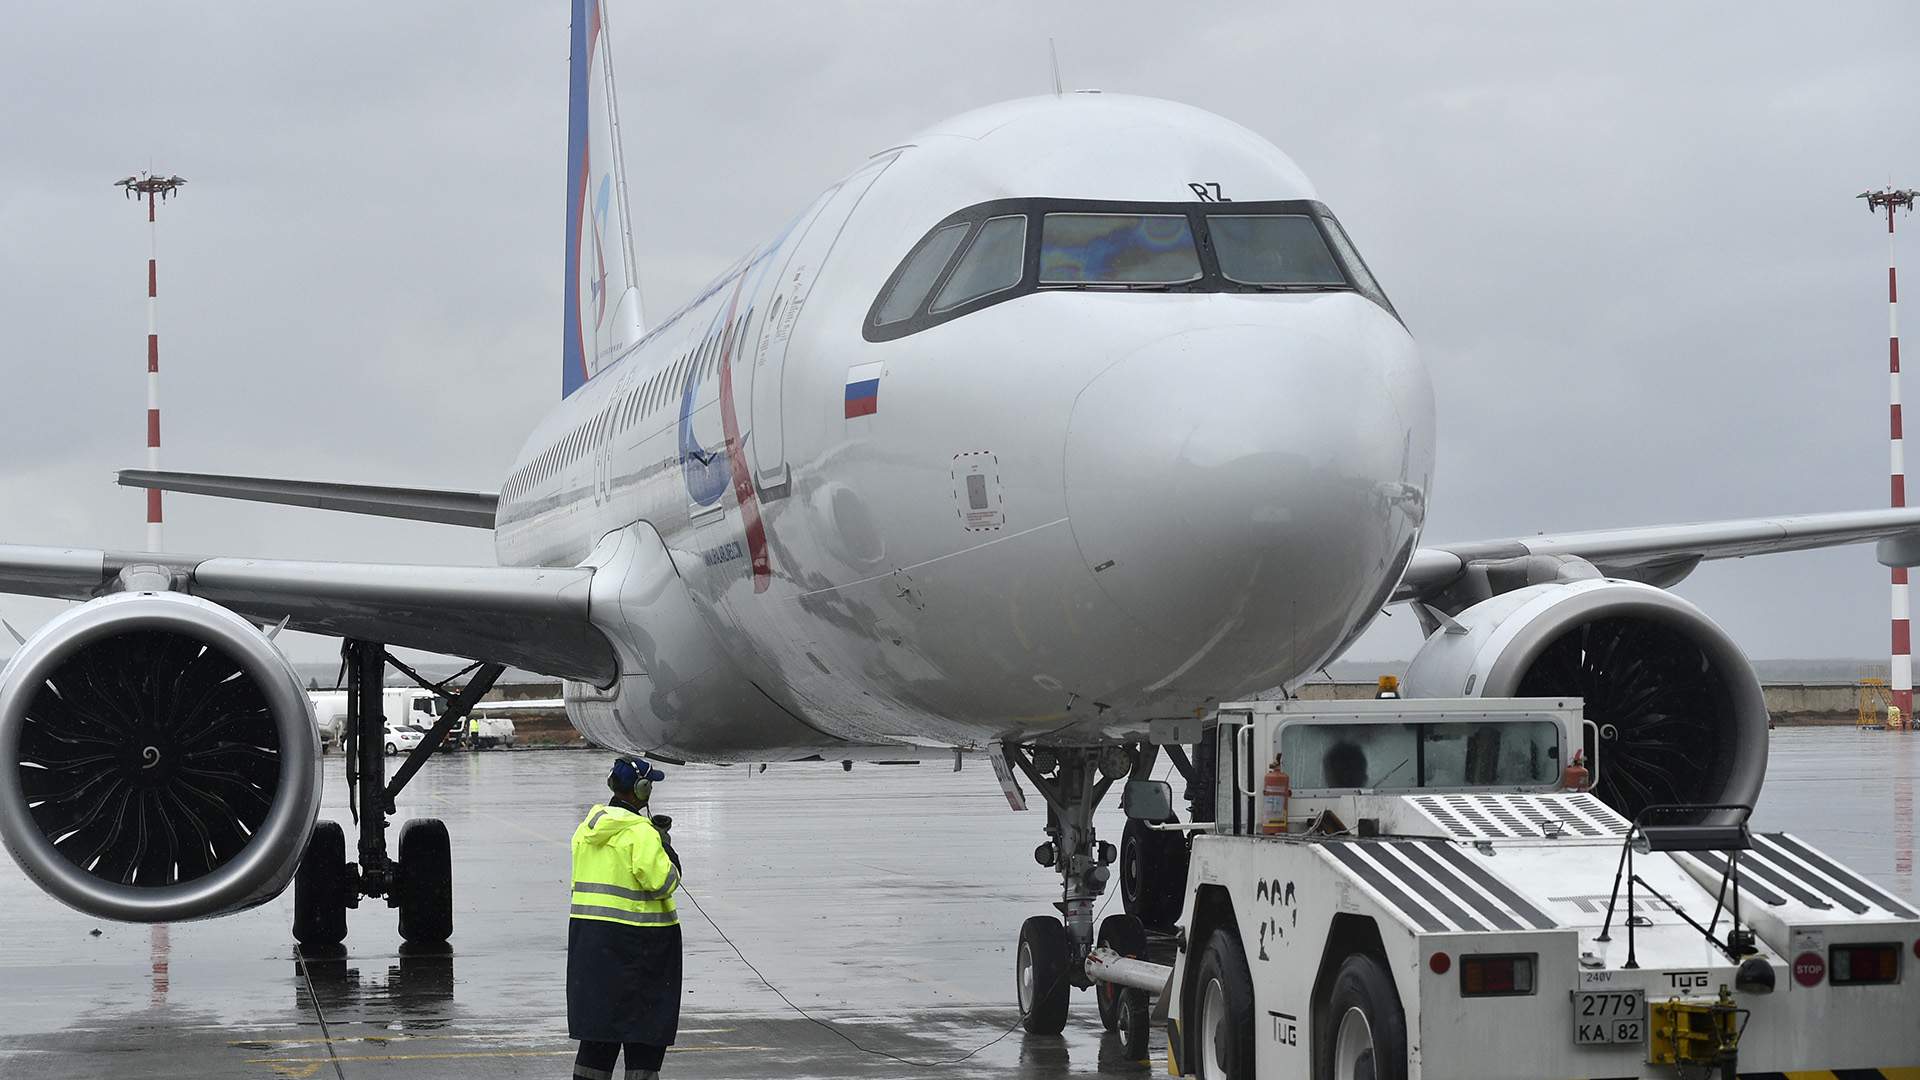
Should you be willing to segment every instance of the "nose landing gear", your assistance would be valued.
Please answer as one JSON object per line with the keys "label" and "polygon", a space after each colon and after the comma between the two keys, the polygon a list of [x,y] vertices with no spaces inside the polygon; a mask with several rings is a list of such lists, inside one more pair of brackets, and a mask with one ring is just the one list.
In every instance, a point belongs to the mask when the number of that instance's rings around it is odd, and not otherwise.
{"label": "nose landing gear", "polygon": [[[1112,866],[1124,856],[1112,843],[1098,840],[1092,822],[1095,809],[1116,781],[1150,775],[1158,749],[1112,745],[1103,747],[1002,747],[1006,757],[1042,795],[1048,807],[1047,840],[1035,850],[1036,863],[1057,870],[1062,883],[1061,917],[1035,916],[1022,925],[1016,957],[1016,980],[1025,1031],[1036,1034],[1057,1034],[1064,1029],[1070,989],[1092,987],[1085,961],[1095,942],[1095,908],[1112,878]],[[1140,920],[1125,916],[1109,917],[1110,930],[1125,931],[1125,954],[1144,951],[1145,941]],[[1166,862],[1136,842],[1131,870],[1142,882],[1163,871]],[[1171,838],[1181,849],[1182,871],[1172,884],[1174,907],[1164,918],[1168,924],[1179,915],[1177,899],[1184,876],[1184,842],[1174,833]],[[1101,1001],[1103,1021],[1118,1015],[1117,1002]],[[1166,836],[1142,829],[1150,844]],[[1158,880],[1150,881],[1155,889],[1166,887]],[[1165,844],[1152,844],[1156,854]]]}

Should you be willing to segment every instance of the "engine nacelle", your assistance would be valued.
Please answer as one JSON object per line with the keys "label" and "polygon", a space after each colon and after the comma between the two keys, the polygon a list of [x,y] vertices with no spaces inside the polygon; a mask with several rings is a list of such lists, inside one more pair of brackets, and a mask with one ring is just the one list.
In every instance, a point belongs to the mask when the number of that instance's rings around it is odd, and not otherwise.
{"label": "engine nacelle", "polygon": [[317,817],[321,793],[321,761],[311,705],[287,659],[256,627],[227,609],[182,593],[116,593],[62,613],[22,646],[0,675],[0,839],[28,877],[61,902],[98,917],[134,922],[179,921],[231,913],[277,897],[293,877]]}
{"label": "engine nacelle", "polygon": [[1693,605],[1663,590],[1634,582],[1602,579],[1524,587],[1482,601],[1430,636],[1408,669],[1404,692],[1411,697],[1472,696],[1490,697],[1579,696],[1585,700],[1585,717],[1598,726],[1597,796],[1629,818],[1649,803],[1753,803],[1759,794],[1767,760],[1769,718],[1755,671],[1741,650],[1719,626]]}

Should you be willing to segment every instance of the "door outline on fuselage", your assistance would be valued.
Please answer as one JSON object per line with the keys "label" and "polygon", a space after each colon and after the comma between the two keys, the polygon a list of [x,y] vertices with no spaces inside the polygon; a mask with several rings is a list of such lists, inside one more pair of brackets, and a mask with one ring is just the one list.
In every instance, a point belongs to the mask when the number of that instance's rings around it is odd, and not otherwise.
{"label": "door outline on fuselage", "polygon": [[752,437],[749,447],[755,486],[762,500],[782,498],[790,492],[790,473],[784,447],[784,374],[786,354],[812,288],[852,214],[868,190],[901,154],[898,150],[875,157],[817,199],[766,293],[755,300],[767,313],[754,346],[750,408]]}

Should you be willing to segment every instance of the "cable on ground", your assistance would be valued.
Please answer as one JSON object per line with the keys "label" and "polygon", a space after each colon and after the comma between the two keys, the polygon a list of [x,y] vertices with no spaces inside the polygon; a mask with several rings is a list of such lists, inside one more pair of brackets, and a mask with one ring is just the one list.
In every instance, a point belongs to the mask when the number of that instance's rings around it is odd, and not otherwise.
{"label": "cable on ground", "polygon": [[[1000,1042],[1021,1026],[1030,1010],[1022,1010],[1013,1023],[992,1039],[957,1057],[927,1061],[912,1059],[866,1046],[829,1022],[816,1017],[794,1002],[758,969],[698,902],[682,880],[676,892],[686,896],[694,908],[765,987],[802,1018],[832,1033],[860,1052],[921,1069],[944,1067],[963,1063]],[[1108,893],[1093,917],[1096,926],[1119,889],[1117,887]],[[1037,1001],[1051,995],[1065,976],[1063,971],[1047,988],[1046,993],[1035,996]],[[1163,762],[1163,773],[1168,766]]]}
{"label": "cable on ground", "polygon": [[308,968],[307,962],[302,946],[295,944],[295,955],[308,995],[321,1028],[324,1043],[337,1080],[345,1080],[343,1069],[334,1047],[330,1029]]}
{"label": "cable on ground", "polygon": [[[744,954],[704,909],[683,881],[677,891],[688,899],[703,918],[765,987],[802,1018],[832,1033],[860,1052],[921,1069],[944,1067],[962,1063],[1002,1041],[1024,1022],[1029,1010],[1022,1010],[1013,1023],[992,1039],[957,1057],[927,1061],[912,1059],[864,1045],[831,1023],[816,1017],[794,1002],[767,978]],[[1050,995],[1066,975],[1063,971],[1048,987],[1046,993],[1036,996],[1036,1001]],[[1110,892],[1094,917],[1096,923],[1113,897]]]}

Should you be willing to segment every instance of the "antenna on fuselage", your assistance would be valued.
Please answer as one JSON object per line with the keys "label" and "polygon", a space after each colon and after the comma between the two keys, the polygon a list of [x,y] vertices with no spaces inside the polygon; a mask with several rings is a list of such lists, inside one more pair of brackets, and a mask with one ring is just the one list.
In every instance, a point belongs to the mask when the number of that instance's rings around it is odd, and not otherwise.
{"label": "antenna on fuselage", "polygon": [[1063,95],[1063,90],[1055,39],[1049,37],[1049,46],[1053,90],[1057,98]]}

